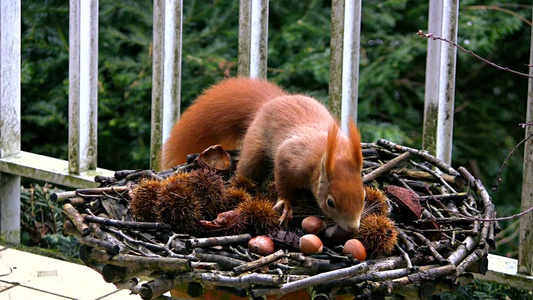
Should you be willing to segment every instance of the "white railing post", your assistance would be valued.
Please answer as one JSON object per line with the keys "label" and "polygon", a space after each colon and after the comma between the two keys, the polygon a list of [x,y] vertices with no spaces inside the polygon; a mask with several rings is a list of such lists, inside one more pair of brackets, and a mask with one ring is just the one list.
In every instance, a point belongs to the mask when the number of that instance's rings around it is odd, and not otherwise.
{"label": "white railing post", "polygon": [[[456,62],[456,48],[448,43],[441,43],[440,64],[439,104],[437,134],[437,138],[436,157],[448,164],[451,164],[452,152],[453,129],[455,90]],[[449,41],[456,42],[457,38],[459,0],[444,0],[442,12],[442,36]]]}
{"label": "white railing post", "polygon": [[267,78],[268,38],[268,18],[269,0],[240,0],[239,15],[239,41],[238,76],[257,78]]}
{"label": "white railing post", "polygon": [[329,90],[329,108],[332,114],[340,120],[341,114],[342,92],[342,72],[343,50],[344,15],[344,0],[332,0],[331,11],[331,21],[330,44],[330,67]]}
{"label": "white railing post", "polygon": [[[20,150],[20,137],[21,131],[20,118],[21,89],[20,85],[21,75],[20,71],[21,67],[21,0],[16,0],[10,1],[0,1],[0,107],[0,158],[18,154]],[[0,233],[7,242],[18,244],[20,240],[20,176],[0,172]]]}
{"label": "white railing post", "polygon": [[178,120],[180,112],[181,92],[181,70],[182,48],[182,18],[183,0],[155,0],[153,8],[153,41],[152,45],[153,61],[152,88],[151,143],[150,167],[155,170],[159,170],[160,166],[160,155],[163,144],[170,134],[173,124]]}
{"label": "white railing post", "polygon": [[175,122],[179,119],[181,103],[181,73],[182,51],[182,24],[183,0],[166,0],[164,40],[164,62],[163,67],[164,71],[163,86],[163,110],[162,143],[164,143],[169,136]]}
{"label": "white railing post", "polygon": [[[427,47],[426,74],[425,91],[424,119],[423,126],[423,141],[422,148],[433,155],[436,155],[436,143],[438,120],[440,65],[441,42],[431,39],[427,39],[428,46]],[[428,33],[440,36],[442,31],[442,0],[430,0],[429,7]]]}
{"label": "white railing post", "polygon": [[333,0],[332,5],[331,28],[331,50],[329,96],[329,106],[332,113],[340,119],[342,129],[347,133],[347,126],[350,116],[355,122],[357,119],[357,112],[360,45],[361,17],[362,0]]}
{"label": "white railing post", "polygon": [[[520,220],[520,236],[519,245],[518,272],[533,276],[533,214],[530,213],[524,216]],[[524,149],[523,183],[522,188],[521,211],[528,209],[533,206],[533,140],[529,139],[525,144]],[[528,85],[526,122],[530,123],[533,122],[533,79],[529,78]],[[533,30],[532,30],[530,43],[530,58],[529,63],[533,66]],[[533,134],[533,126],[526,127],[526,137],[527,137]],[[529,75],[533,76],[533,67],[530,67],[529,70]],[[533,8],[532,10],[532,21],[533,19]]]}
{"label": "white railing post", "polygon": [[341,117],[341,126],[344,132],[348,133],[348,121],[350,117],[357,122],[358,98],[358,93],[360,49],[361,16],[362,0],[345,0],[345,11],[344,25],[343,52],[342,75],[342,94]]}
{"label": "white railing post", "polygon": [[152,76],[152,97],[151,120],[151,136],[150,159],[150,167],[153,169],[158,170],[160,166],[160,153],[163,138],[162,133],[163,105],[163,85],[164,71],[163,67],[164,61],[164,38],[165,30],[164,26],[165,22],[165,0],[153,0],[153,34],[152,53],[153,57]]}
{"label": "white railing post", "polygon": [[69,5],[69,163],[68,169],[70,173],[77,174],[84,171],[96,169],[97,157],[97,110],[98,50],[98,0],[87,1],[79,0],[70,0]]}

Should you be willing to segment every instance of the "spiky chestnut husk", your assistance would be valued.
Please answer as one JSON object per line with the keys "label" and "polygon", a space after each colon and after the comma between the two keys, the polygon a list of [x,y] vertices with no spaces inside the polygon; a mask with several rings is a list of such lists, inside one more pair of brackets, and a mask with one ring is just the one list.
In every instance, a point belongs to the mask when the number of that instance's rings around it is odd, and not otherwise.
{"label": "spiky chestnut husk", "polygon": [[188,184],[191,191],[190,197],[190,201],[198,202],[201,205],[203,217],[208,220],[216,218],[217,214],[226,210],[227,207],[226,202],[227,197],[225,196],[226,188],[225,183],[221,176],[215,172],[207,169],[198,169],[190,172],[188,179]]}
{"label": "spiky chestnut husk", "polygon": [[[378,214],[384,216],[388,216],[389,212],[389,206],[387,198],[384,193],[380,190],[371,186],[365,186],[366,193],[365,206],[365,212],[371,214]],[[368,211],[366,211],[367,208],[372,208]]]}
{"label": "spiky chestnut husk", "polygon": [[193,190],[189,183],[190,173],[179,173],[169,177],[163,181],[158,194],[158,204],[157,202],[158,221],[171,225],[176,232],[181,233],[193,233],[197,231],[199,221],[202,217],[202,208],[201,203],[192,197]]}
{"label": "spiky chestnut husk", "polygon": [[238,188],[229,186],[226,190],[226,199],[225,201],[228,208],[233,208],[237,206],[241,203],[252,198],[252,197],[249,192],[242,188]]}
{"label": "spiky chestnut husk", "polygon": [[260,235],[265,234],[278,227],[280,214],[273,209],[273,202],[267,199],[257,197],[248,199],[238,205],[237,209],[242,212],[246,219],[246,228],[249,233],[253,235]]}
{"label": "spiky chestnut husk", "polygon": [[258,196],[262,198],[265,198],[275,203],[277,201],[278,197],[277,188],[274,180],[272,178],[271,180],[267,180],[262,186],[260,190],[260,192]]}
{"label": "spiky chestnut husk", "polygon": [[254,181],[249,178],[242,175],[238,173],[234,173],[236,174],[230,179],[229,184],[230,182],[230,187],[238,189],[241,189],[246,191],[252,195],[256,195],[258,192],[258,187]]}
{"label": "spiky chestnut husk", "polygon": [[140,179],[138,186],[134,190],[132,195],[132,199],[129,204],[129,207],[133,217],[139,220],[149,222],[153,222],[157,221],[157,214],[156,209],[158,200],[158,192],[162,185],[161,181],[153,179],[145,179]]}
{"label": "spiky chestnut husk", "polygon": [[359,239],[366,249],[369,256],[375,258],[383,257],[391,254],[397,241],[397,232],[394,226],[394,222],[387,217],[375,214],[371,214],[364,217],[361,221],[360,228],[354,233],[354,238]]}

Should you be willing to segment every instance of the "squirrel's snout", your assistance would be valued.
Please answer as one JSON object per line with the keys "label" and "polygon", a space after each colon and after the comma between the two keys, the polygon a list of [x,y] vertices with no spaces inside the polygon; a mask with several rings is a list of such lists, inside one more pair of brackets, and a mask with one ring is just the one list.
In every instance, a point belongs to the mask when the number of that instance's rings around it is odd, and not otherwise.
{"label": "squirrel's snout", "polygon": [[350,224],[349,223],[346,229],[351,232],[353,232],[357,231],[358,228],[359,230],[360,224],[360,219],[359,219],[354,222]]}

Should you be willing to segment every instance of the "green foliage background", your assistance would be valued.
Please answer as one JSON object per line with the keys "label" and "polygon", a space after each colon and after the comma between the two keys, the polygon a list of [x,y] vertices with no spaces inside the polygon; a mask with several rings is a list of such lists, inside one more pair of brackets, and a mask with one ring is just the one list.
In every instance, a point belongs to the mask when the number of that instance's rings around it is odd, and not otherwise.
{"label": "green foliage background", "polygon": [[[421,142],[427,40],[416,36],[416,31],[427,28],[428,0],[364,0],[361,46],[359,122],[364,140],[370,142],[383,138],[420,148]],[[99,43],[99,61],[98,166],[110,169],[148,168],[150,135],[152,0],[100,0]],[[61,0],[22,0],[22,60],[22,110],[23,150],[67,159],[68,71],[68,2]],[[453,164],[465,166],[490,187],[508,151],[524,137],[524,131],[517,124],[525,121],[527,80],[492,68],[459,51],[457,67],[455,126],[454,131]],[[269,78],[289,90],[307,93],[327,103],[329,65],[330,1],[273,0],[270,4],[269,49]],[[182,103],[185,108],[203,89],[225,77],[236,75],[238,32],[238,0],[189,1],[184,6],[183,68]],[[527,73],[529,51],[531,10],[531,0],[464,0],[460,2],[459,44],[498,64]],[[523,152],[520,148],[505,170],[500,190],[492,195],[500,216],[516,213],[519,209]],[[516,238],[509,243],[497,249],[501,254],[516,255]],[[511,226],[511,222],[501,224],[505,227]]]}

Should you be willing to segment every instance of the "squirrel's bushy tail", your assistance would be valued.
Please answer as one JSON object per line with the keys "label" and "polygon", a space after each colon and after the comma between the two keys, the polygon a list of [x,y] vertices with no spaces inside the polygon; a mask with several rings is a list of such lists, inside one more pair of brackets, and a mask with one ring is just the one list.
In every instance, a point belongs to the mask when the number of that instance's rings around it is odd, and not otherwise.
{"label": "squirrel's bushy tail", "polygon": [[163,146],[162,157],[162,168],[166,169],[186,162],[187,154],[200,152],[213,144],[220,144],[227,150],[234,150],[246,132],[247,128],[262,105],[270,100],[288,94],[279,87],[265,80],[242,78],[233,78],[224,80],[206,90],[182,115],[180,119],[174,126],[168,139]]}

